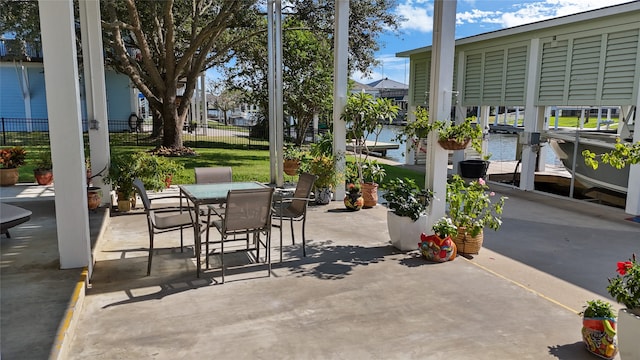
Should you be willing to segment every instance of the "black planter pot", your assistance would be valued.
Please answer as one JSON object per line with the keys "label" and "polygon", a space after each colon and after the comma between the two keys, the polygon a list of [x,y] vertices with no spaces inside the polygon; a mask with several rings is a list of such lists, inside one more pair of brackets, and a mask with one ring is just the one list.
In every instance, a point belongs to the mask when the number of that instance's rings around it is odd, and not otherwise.
{"label": "black planter pot", "polygon": [[471,178],[475,179],[480,178],[484,178],[488,169],[489,165],[489,161],[483,160],[465,160],[459,162],[460,175],[465,178]]}

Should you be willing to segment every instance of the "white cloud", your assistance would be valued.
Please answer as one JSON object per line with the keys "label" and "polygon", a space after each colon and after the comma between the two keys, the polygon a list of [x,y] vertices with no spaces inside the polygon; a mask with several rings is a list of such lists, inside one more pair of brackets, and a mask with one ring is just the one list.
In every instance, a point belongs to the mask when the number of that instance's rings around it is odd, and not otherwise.
{"label": "white cloud", "polygon": [[394,12],[408,20],[400,24],[401,30],[422,32],[427,33],[432,31],[433,25],[433,3],[425,0],[409,0],[402,4],[399,4]]}
{"label": "white cloud", "polygon": [[[497,23],[506,28],[535,22],[551,18],[563,16],[627,2],[630,0],[547,0],[543,1],[536,1],[522,4],[514,3],[510,9],[503,9],[492,14],[491,12],[475,9],[470,12],[458,14],[458,22],[461,23],[465,22],[470,23],[476,21],[490,23]],[[484,18],[479,15],[486,14]],[[471,16],[477,13],[477,16]],[[459,16],[464,15],[464,17]]]}
{"label": "white cloud", "polygon": [[498,23],[501,12],[497,11],[484,11],[477,9],[472,9],[471,11],[467,11],[456,14],[456,24],[461,25],[467,23]]}

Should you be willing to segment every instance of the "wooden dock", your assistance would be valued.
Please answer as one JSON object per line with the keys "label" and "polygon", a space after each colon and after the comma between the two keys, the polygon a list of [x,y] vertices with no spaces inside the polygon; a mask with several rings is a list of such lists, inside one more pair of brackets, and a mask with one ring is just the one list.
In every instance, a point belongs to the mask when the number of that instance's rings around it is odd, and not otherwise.
{"label": "wooden dock", "polygon": [[[377,142],[374,146],[374,142],[367,140],[364,147],[363,146],[362,152],[367,152],[374,155],[377,154],[383,157],[385,157],[388,150],[392,150],[399,149],[399,145],[393,143]],[[346,143],[346,151],[356,152],[355,142],[351,141]]]}

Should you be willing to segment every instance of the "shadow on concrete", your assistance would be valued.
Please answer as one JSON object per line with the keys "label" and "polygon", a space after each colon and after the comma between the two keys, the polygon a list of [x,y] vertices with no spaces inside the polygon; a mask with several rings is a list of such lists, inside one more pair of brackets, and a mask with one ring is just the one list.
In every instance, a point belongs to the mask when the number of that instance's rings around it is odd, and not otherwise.
{"label": "shadow on concrete", "polygon": [[[55,340],[57,331],[64,317],[76,284],[80,280],[82,269],[60,270],[55,211],[55,204],[52,198],[33,201],[21,201],[15,205],[25,208],[33,212],[31,219],[27,222],[11,229],[11,238],[2,237],[0,244],[1,261],[0,266],[0,310],[1,324],[0,329],[1,357],[8,359],[39,359],[48,358]],[[106,209],[100,209],[89,214],[91,243],[93,247],[98,236]]]}
{"label": "shadow on concrete", "polygon": [[[597,358],[591,354],[585,349],[584,343],[582,341],[563,345],[557,345],[549,347],[549,354],[554,356],[560,360],[582,360],[588,358]],[[582,349],[584,353],[580,353]]]}

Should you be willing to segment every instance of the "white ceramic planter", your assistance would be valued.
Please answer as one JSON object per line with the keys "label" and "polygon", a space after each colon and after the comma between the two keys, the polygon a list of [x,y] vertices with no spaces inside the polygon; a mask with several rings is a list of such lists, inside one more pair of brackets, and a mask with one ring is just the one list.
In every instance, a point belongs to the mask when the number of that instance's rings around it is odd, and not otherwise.
{"label": "white ceramic planter", "polygon": [[389,234],[391,240],[391,244],[398,249],[404,251],[416,250],[420,241],[420,237],[421,233],[428,233],[427,224],[427,215],[422,215],[415,223],[410,217],[403,217],[396,215],[391,211],[387,211],[387,222]]}
{"label": "white ceramic planter", "polygon": [[619,355],[622,360],[635,360],[640,359],[640,316],[633,314],[626,308],[624,309],[620,309],[618,313],[618,322],[617,331]]}

